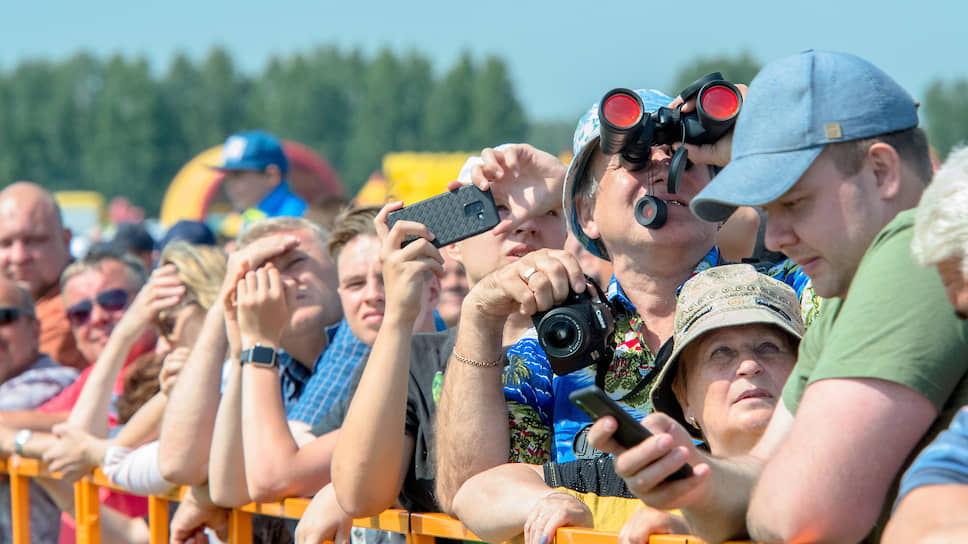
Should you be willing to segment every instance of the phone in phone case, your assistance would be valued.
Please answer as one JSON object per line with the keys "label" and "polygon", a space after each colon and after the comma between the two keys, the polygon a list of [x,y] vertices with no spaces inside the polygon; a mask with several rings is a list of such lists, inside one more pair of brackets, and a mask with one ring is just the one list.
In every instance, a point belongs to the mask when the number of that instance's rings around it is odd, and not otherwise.
{"label": "phone in phone case", "polygon": [[[572,392],[568,399],[592,419],[596,420],[607,415],[614,417],[618,424],[617,429],[613,435],[614,439],[625,448],[632,448],[653,434],[630,415],[615,401],[606,395],[599,387],[593,385]],[[668,481],[681,479],[693,476],[692,468],[689,464],[685,465],[665,479]]]}
{"label": "phone in phone case", "polygon": [[[434,235],[433,245],[439,248],[487,231],[497,225],[500,220],[496,206],[490,190],[482,191],[471,183],[454,190],[415,203],[389,213],[386,219],[390,228],[399,220],[415,221],[424,224]],[[404,241],[404,246],[417,238],[413,236],[407,236]]]}

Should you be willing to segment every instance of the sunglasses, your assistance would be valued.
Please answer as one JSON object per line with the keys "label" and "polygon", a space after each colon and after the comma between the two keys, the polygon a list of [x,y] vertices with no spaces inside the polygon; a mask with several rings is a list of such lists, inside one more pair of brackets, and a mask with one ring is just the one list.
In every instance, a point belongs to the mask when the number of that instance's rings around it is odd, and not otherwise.
{"label": "sunglasses", "polygon": [[84,326],[90,319],[95,304],[105,310],[111,312],[116,312],[122,310],[126,307],[128,301],[129,295],[127,291],[123,289],[113,289],[97,294],[93,301],[89,299],[80,302],[72,306],[65,311],[69,322],[74,327]]}
{"label": "sunglasses", "polygon": [[14,307],[10,308],[0,308],[0,327],[14,322],[18,320],[23,316],[34,316],[33,312],[27,309],[18,307]]}

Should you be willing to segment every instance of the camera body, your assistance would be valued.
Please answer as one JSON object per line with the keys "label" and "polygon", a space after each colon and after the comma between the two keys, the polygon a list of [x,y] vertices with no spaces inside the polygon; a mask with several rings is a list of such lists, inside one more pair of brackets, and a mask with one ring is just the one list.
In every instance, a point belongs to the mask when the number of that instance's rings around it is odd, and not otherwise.
{"label": "camera body", "polygon": [[591,279],[586,277],[589,287],[582,293],[570,292],[561,305],[543,312],[537,312],[532,317],[537,333],[539,343],[544,351],[555,374],[564,375],[597,363],[602,360],[609,362],[614,351],[609,341],[614,328],[614,318],[610,307],[597,284]]}

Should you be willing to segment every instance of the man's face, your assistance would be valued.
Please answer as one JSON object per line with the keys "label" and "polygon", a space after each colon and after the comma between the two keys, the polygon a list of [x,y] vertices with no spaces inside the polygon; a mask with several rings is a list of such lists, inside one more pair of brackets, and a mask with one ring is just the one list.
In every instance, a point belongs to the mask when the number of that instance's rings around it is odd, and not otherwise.
{"label": "man's face", "polygon": [[0,201],[0,273],[22,285],[36,298],[44,294],[49,288],[57,283],[61,273],[71,259],[69,248],[70,233],[61,227],[55,210],[38,198],[26,195],[22,198],[5,198]]}
{"label": "man's face", "polygon": [[963,273],[962,264],[963,257],[959,256],[949,258],[942,261],[937,264],[937,269],[946,290],[947,296],[950,302],[959,318],[964,319],[968,319],[968,283]]}
{"label": "man's face", "polygon": [[[593,202],[586,202],[579,198],[578,204],[583,229],[591,238],[601,238],[612,257],[638,254],[645,243],[667,246],[677,248],[701,245],[712,248],[717,225],[700,220],[691,213],[689,206],[691,200],[710,180],[708,169],[704,166],[693,166],[684,172],[676,194],[668,192],[667,179],[672,150],[667,146],[657,146],[652,149],[651,162],[640,170],[632,171],[623,166],[619,155],[604,156],[598,149],[594,153],[588,166],[590,174],[600,180]],[[666,201],[669,216],[660,229],[650,229],[640,226],[635,220],[635,204],[646,194]]]}
{"label": "man's face", "polygon": [[[93,364],[101,354],[114,327],[122,317],[127,306],[139,289],[133,282],[128,270],[122,262],[110,259],[102,262],[98,268],[85,270],[71,277],[64,287],[62,298],[69,315],[76,315],[76,318],[70,318],[75,341],[78,349],[88,362]],[[125,305],[119,307],[104,300],[104,294],[115,293],[120,290],[127,294]],[[98,301],[98,295],[102,295],[102,301]],[[90,312],[75,312],[82,309]]]}
{"label": "man's face", "polygon": [[258,204],[275,186],[273,178],[265,172],[250,170],[225,170],[222,184],[231,203],[236,211],[241,212]]}
{"label": "man's face", "polygon": [[302,229],[278,234],[291,235],[299,240],[299,244],[294,248],[271,260],[283,278],[289,278],[297,288],[296,305],[285,334],[294,334],[317,333],[325,327],[338,321],[342,316],[339,298],[336,292],[337,279],[335,266],[323,247],[322,243],[311,233]]}
{"label": "man's face", "polygon": [[[563,248],[566,236],[566,226],[561,205],[560,195],[551,199],[535,199],[553,203],[549,205],[534,207],[514,196],[508,194],[507,188],[500,184],[492,184],[491,189],[501,220],[511,219],[519,222],[516,228],[498,235],[491,230],[457,243],[457,256],[464,266],[468,281],[472,286],[489,273],[534,251],[542,248],[559,249]],[[543,190],[539,187],[535,190]]]}
{"label": "man's face", "polygon": [[[16,320],[6,321],[13,316],[6,314],[0,322],[0,384],[16,376],[28,368],[38,358],[39,332],[39,322],[31,315],[20,313]],[[15,288],[13,283],[5,279],[0,279],[0,310],[11,309],[22,309],[24,305],[20,292]]]}
{"label": "man's face", "polygon": [[379,259],[380,243],[377,237],[368,235],[357,236],[348,242],[339,254],[337,266],[339,277],[339,293],[346,319],[355,336],[368,345],[372,345],[375,340],[384,316],[385,308],[385,295],[381,265]]}
{"label": "man's face", "polygon": [[451,257],[445,250],[442,254],[444,258],[443,270],[444,274],[440,280],[440,297],[437,306],[437,310],[448,326],[455,326],[459,319],[462,303],[469,290],[468,280],[462,264]]}
{"label": "man's face", "polygon": [[822,297],[845,297],[854,275],[865,252],[881,227],[871,208],[877,196],[865,193],[865,177],[871,176],[870,168],[866,165],[855,176],[845,176],[836,168],[826,151],[820,154],[792,188],[776,200],[761,207],[767,213],[766,244],[769,249],[782,252],[799,265],[810,278],[817,294]]}

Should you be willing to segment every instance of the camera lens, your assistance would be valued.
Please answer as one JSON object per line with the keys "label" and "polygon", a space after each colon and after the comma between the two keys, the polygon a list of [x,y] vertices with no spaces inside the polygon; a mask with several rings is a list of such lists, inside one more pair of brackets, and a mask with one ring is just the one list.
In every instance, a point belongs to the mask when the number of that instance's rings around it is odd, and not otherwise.
{"label": "camera lens", "polygon": [[576,331],[570,322],[559,321],[550,325],[547,331],[546,339],[553,348],[560,349],[565,349],[575,341]]}

